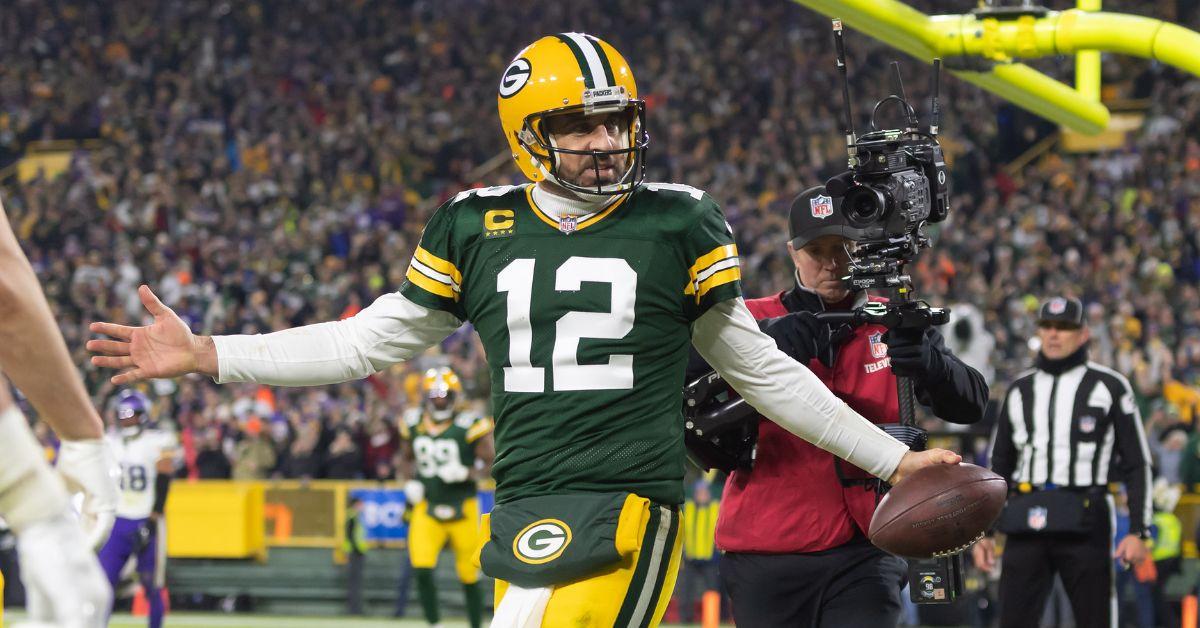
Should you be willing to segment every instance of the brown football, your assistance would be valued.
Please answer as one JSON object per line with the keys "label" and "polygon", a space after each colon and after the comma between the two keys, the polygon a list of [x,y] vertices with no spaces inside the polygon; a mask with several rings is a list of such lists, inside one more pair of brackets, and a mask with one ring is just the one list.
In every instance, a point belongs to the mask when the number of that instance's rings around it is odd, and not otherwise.
{"label": "brown football", "polygon": [[885,551],[910,558],[926,558],[954,553],[965,549],[987,530],[1000,514],[1006,500],[1007,488],[1005,480],[990,470],[972,464],[962,463],[955,465],[938,464],[921,469],[891,488],[876,508],[868,533],[871,542]]}

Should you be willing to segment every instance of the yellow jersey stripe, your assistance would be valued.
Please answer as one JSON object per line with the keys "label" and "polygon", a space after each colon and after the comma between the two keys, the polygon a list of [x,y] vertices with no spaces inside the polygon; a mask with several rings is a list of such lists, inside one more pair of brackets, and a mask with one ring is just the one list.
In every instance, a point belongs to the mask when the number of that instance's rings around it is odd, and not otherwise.
{"label": "yellow jersey stripe", "polygon": [[441,297],[453,299],[457,301],[459,297],[452,287],[434,280],[422,274],[410,265],[405,277],[415,285],[431,293]]}
{"label": "yellow jersey stripe", "polygon": [[708,292],[714,288],[740,279],[740,267],[735,266],[716,273],[700,284],[697,296],[697,301],[701,298]]}
{"label": "yellow jersey stripe", "polygon": [[434,255],[419,245],[416,249],[414,257],[427,266],[436,271],[444,274],[450,276],[455,284],[461,285],[462,279],[462,275],[453,263],[442,259]]}
{"label": "yellow jersey stripe", "polygon": [[468,443],[472,443],[491,432],[493,428],[493,423],[491,419],[485,417],[475,422],[467,432],[466,439]]}
{"label": "yellow jersey stripe", "polygon": [[728,258],[735,257],[738,255],[737,249],[735,244],[726,244],[718,247],[698,258],[689,270],[689,275],[694,282],[699,274],[707,268],[715,263]]}

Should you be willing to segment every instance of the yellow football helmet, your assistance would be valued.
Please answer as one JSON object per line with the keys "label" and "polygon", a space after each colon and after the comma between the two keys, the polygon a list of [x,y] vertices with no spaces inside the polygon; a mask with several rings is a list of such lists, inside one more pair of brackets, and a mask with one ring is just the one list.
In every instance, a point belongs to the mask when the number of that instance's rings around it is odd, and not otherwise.
{"label": "yellow football helmet", "polygon": [[[644,175],[644,153],[649,141],[645,125],[645,103],[637,98],[637,89],[633,74],[623,56],[607,42],[584,33],[562,33],[541,38],[518,53],[503,73],[498,92],[498,105],[502,128],[518,167],[527,178],[534,182],[548,180],[572,191],[586,194],[615,195],[629,192],[640,183]],[[577,112],[587,115],[620,112],[626,115],[625,126],[628,136],[625,146],[612,150],[570,150],[556,147],[543,125],[546,117]],[[558,153],[592,156],[599,182],[599,158],[626,155],[627,170],[612,184],[583,186],[557,177]]]}
{"label": "yellow football helmet", "polygon": [[427,410],[432,419],[438,422],[443,422],[453,418],[462,389],[461,381],[455,372],[449,367],[430,368],[425,372],[423,385]]}

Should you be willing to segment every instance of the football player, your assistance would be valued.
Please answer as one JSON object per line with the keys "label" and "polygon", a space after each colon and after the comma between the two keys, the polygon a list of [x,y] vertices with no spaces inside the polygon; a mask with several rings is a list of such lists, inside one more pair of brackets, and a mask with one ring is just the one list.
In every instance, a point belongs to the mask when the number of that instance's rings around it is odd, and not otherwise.
{"label": "football player", "polygon": [[[104,441],[102,423],[83,386],[34,273],[10,227],[4,208],[0,203],[0,366],[62,440],[55,475],[10,393],[8,379],[0,375],[0,503],[0,514],[15,533],[30,620],[43,624],[72,627],[104,626],[111,601],[93,550],[107,535],[112,525],[117,496],[115,460]],[[84,530],[70,508],[67,486],[84,491]]]}
{"label": "football player", "polygon": [[502,129],[518,168],[533,184],[464,190],[430,217],[399,292],[384,295],[353,318],[254,336],[197,336],[144,285],[138,290],[155,323],[142,328],[95,322],[91,330],[115,339],[89,341],[95,365],[118,369],[114,384],[199,371],[223,382],[248,381],[278,385],[316,385],[360,378],[420,354],[469,320],[480,335],[489,363],[495,421],[497,508],[485,518],[486,540],[479,555],[485,573],[498,579],[496,626],[656,626],[666,609],[679,565],[678,505],[683,501],[682,387],[689,342],[756,408],[786,429],[884,479],[895,481],[926,465],[960,461],[946,450],[911,452],[833,396],[810,371],[796,366],[758,327],[741,298],[739,261],[731,230],[715,200],[691,186],[643,182],[644,154],[650,140],[631,66],[610,44],[588,34],[564,33],[543,37],[517,53],[501,77],[497,97]]}
{"label": "football player", "polygon": [[107,436],[117,456],[121,471],[121,496],[112,534],[99,553],[101,563],[116,596],[122,571],[128,561],[135,560],[139,580],[149,605],[149,628],[160,628],[164,612],[162,594],[165,560],[163,525],[163,514],[172,474],[175,469],[176,436],[172,433],[158,428],[153,420],[151,402],[141,391],[125,390],[118,395],[115,405],[116,425]]}
{"label": "football player", "polygon": [[400,427],[403,440],[398,462],[399,478],[411,478],[404,484],[407,502],[413,506],[408,537],[408,549],[425,618],[431,626],[439,625],[440,619],[433,573],[440,552],[448,542],[454,554],[456,571],[465,591],[468,620],[472,628],[478,628],[482,621],[482,595],[478,585],[479,571],[474,554],[479,545],[478,530],[480,514],[475,477],[471,477],[479,460],[478,478],[489,475],[494,456],[491,419],[459,408],[462,389],[458,376],[448,367],[428,369],[424,377],[425,404],[419,411],[407,414]]}

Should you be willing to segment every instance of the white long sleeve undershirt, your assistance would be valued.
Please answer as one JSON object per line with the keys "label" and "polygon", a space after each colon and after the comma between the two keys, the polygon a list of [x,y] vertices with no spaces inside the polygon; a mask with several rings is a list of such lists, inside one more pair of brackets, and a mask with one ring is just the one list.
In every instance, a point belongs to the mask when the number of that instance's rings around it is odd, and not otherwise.
{"label": "white long sleeve undershirt", "polygon": [[[693,326],[692,341],[700,353],[755,409],[790,432],[885,480],[893,474],[907,448],[848,407],[808,370],[778,350],[773,340],[761,332],[741,298],[720,303],[699,318]],[[305,326],[263,335],[215,336],[220,383],[245,381],[284,386],[322,385],[362,378],[391,365],[414,358],[462,325],[453,315],[416,304],[399,293],[389,293],[350,319]]]}

